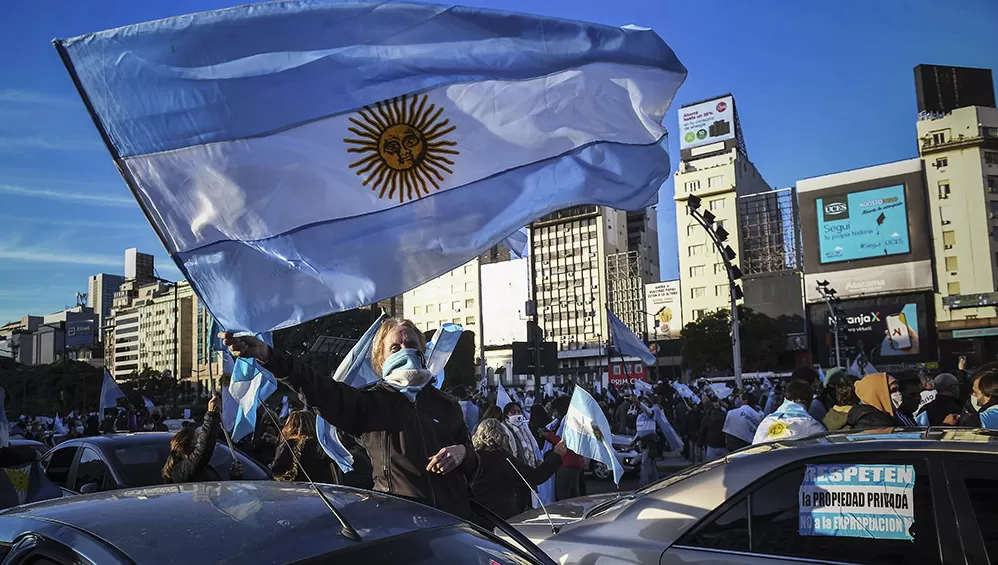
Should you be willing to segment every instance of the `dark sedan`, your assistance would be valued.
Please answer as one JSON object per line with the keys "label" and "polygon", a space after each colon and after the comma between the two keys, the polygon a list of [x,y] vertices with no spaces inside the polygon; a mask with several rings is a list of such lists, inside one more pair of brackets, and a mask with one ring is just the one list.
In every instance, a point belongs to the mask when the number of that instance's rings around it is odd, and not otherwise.
{"label": "dark sedan", "polygon": [[[164,483],[161,472],[169,453],[169,445],[172,434],[165,432],[144,432],[125,434],[112,434],[68,440],[51,449],[42,459],[42,466],[48,478],[60,486],[79,492],[88,493],[132,487],[142,487]],[[269,469],[237,450],[237,456],[244,468],[244,480],[266,480],[272,478]],[[212,466],[222,478],[227,480],[232,457],[227,446],[220,443],[215,448],[211,462]]]}
{"label": "dark sedan", "polygon": [[[0,513],[0,559],[6,565],[90,565],[175,564],[190,565],[228,563],[263,564],[396,563],[415,564],[510,565],[555,564],[547,556],[503,522],[496,525],[509,531],[529,553],[455,517],[416,503],[385,494],[327,485],[318,486],[343,519],[342,523],[307,484],[266,482],[224,482],[169,485],[79,496],[23,506]],[[357,540],[343,534],[344,529],[354,530]]]}

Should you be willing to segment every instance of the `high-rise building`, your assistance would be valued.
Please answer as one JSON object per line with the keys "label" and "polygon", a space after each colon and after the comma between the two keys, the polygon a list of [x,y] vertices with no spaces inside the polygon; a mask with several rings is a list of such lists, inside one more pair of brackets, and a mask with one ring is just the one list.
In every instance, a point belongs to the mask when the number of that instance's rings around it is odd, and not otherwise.
{"label": "high-rise building", "polygon": [[159,282],[141,285],[132,280],[125,280],[115,298],[114,309],[110,318],[106,335],[105,356],[106,364],[116,378],[139,372],[146,367],[162,372],[177,373],[182,380],[191,378],[194,364],[195,322],[197,311],[197,299],[188,283],[184,280],[176,285],[167,285]]}
{"label": "high-rise building", "polygon": [[413,321],[421,331],[438,330],[444,323],[459,323],[466,329],[477,333],[481,316],[479,289],[479,259],[475,259],[404,294],[402,299],[405,317]]}
{"label": "high-rise building", "polygon": [[717,143],[717,152],[700,154],[681,161],[674,177],[680,275],[682,294],[683,321],[694,321],[715,310],[730,308],[730,291],[727,273],[722,259],[703,227],[688,213],[687,204],[691,194],[700,198],[702,209],[716,217],[716,225],[724,228],[731,235],[725,243],[737,254],[741,254],[738,197],[770,191],[770,187],[755,166],[739,148]]}
{"label": "high-rise building", "polygon": [[976,364],[996,360],[998,356],[998,230],[998,108],[972,106],[955,109],[945,114],[922,114],[917,126],[920,156],[923,162],[927,185],[936,281],[940,290],[935,296],[935,314],[940,341],[941,359],[945,366],[954,366],[957,355],[967,355]]}
{"label": "high-rise building", "polygon": [[130,248],[125,251],[125,278],[135,280],[141,283],[150,282],[154,281],[154,256],[152,255],[138,252],[136,248]]}
{"label": "high-rise building", "polygon": [[[97,316],[98,328],[103,328],[111,312],[115,293],[126,278],[119,275],[101,273],[89,277],[88,286],[87,305],[92,308]],[[97,331],[98,340],[103,341],[103,331]]]}

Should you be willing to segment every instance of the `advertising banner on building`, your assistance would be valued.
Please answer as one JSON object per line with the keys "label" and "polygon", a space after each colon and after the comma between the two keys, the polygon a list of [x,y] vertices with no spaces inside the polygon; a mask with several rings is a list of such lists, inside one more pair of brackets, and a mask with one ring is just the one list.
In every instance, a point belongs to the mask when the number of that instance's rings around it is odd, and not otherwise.
{"label": "advertising banner on building", "polygon": [[887,187],[816,199],[816,205],[819,251],[821,264],[909,253],[910,247],[904,185],[896,185]]}
{"label": "advertising banner on building", "polygon": [[[840,309],[842,315],[839,334],[842,363],[846,365],[861,353],[880,370],[897,370],[914,367],[919,363],[936,360],[936,340],[933,316],[933,304],[929,294],[909,294],[866,299],[841,301]],[[826,367],[835,365],[834,335],[832,321],[824,304],[811,305],[812,332],[816,342],[817,356],[815,361]]]}
{"label": "advertising banner on building", "polygon": [[647,381],[647,372],[644,363],[638,362],[610,362],[610,369],[609,382],[616,385],[634,384],[635,381]]}
{"label": "advertising banner on building", "polygon": [[712,143],[733,139],[735,135],[734,102],[731,95],[683,107],[679,110],[680,142],[680,148],[685,149]]}
{"label": "advertising banner on building", "polygon": [[91,320],[73,321],[66,322],[66,347],[69,348],[93,345],[95,333],[95,322]]}
{"label": "advertising banner on building", "polygon": [[674,339],[678,338],[683,327],[681,304],[680,280],[674,280],[645,285],[646,310],[647,314],[647,331],[649,340],[654,341],[661,339]]}

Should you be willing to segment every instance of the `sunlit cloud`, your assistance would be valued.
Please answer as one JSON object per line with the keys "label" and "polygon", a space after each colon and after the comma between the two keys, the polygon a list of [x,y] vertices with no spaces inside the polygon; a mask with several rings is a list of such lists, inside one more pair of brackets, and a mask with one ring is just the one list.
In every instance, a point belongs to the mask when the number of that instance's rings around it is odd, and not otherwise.
{"label": "sunlit cloud", "polygon": [[39,249],[0,249],[0,260],[22,261],[29,262],[52,263],[86,265],[112,267],[120,268],[123,263],[123,257],[117,257],[77,253],[68,253],[64,251]]}
{"label": "sunlit cloud", "polygon": [[6,185],[0,184],[0,193],[12,194],[19,196],[88,202],[98,204],[113,206],[130,206],[135,205],[135,200],[129,197],[66,191],[58,191],[46,189],[29,188],[20,186]]}
{"label": "sunlit cloud", "polygon": [[70,105],[77,104],[79,101],[49,94],[37,91],[20,89],[6,89],[0,91],[0,103],[6,102],[11,103],[41,104],[54,105]]}
{"label": "sunlit cloud", "polygon": [[81,220],[53,217],[49,218],[35,217],[29,217],[0,214],[0,223],[5,222],[20,222],[60,226],[74,228],[98,228],[105,229],[111,226],[116,230],[121,229],[143,229],[149,227],[147,224],[122,222],[115,221],[112,223],[88,220]]}
{"label": "sunlit cloud", "polygon": [[22,152],[26,150],[49,150],[72,151],[84,151],[99,150],[104,147],[99,141],[94,139],[52,138],[45,138],[37,136],[0,136],[0,151],[11,152]]}

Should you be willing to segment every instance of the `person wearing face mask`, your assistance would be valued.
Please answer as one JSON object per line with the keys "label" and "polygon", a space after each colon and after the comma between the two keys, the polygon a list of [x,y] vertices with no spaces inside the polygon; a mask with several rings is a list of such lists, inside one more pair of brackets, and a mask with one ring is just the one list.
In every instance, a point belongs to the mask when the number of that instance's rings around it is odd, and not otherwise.
{"label": "person wearing face mask", "polygon": [[298,393],[302,401],[330,424],[355,438],[370,456],[373,469],[374,490],[409,498],[466,519],[473,519],[468,491],[468,479],[478,469],[478,458],[474,452],[461,409],[454,399],[430,384],[432,376],[426,368],[424,337],[410,320],[388,319],[379,328],[372,343],[371,365],[384,379],[363,389],[356,389],[319,373],[287,353],[275,350],[254,336],[237,337],[224,331],[218,335],[234,356],[256,359],[282,382]]}
{"label": "person wearing face mask", "polygon": [[639,476],[639,489],[660,479],[656,462],[661,453],[661,448],[654,416],[651,397],[644,396],[637,405],[639,409],[639,413],[636,419],[636,433],[632,442],[639,446],[642,455]]}
{"label": "person wearing face mask", "polygon": [[536,467],[540,462],[538,455],[538,446],[531,434],[520,404],[514,401],[507,404],[503,409],[503,422],[512,435],[514,440],[513,453],[519,462],[530,467]]}
{"label": "person wearing face mask", "polygon": [[917,425],[911,415],[917,407],[920,400],[920,382],[907,380],[901,383],[893,376],[883,373],[876,373],[867,375],[855,383],[855,391],[861,403],[854,406],[848,413],[847,424],[851,429],[858,430],[878,428],[913,427]]}
{"label": "person wearing face mask", "polygon": [[966,416],[961,422],[961,426],[975,427],[993,430],[998,430],[998,368],[986,368],[975,375],[972,381],[972,392],[970,402],[974,412]]}

